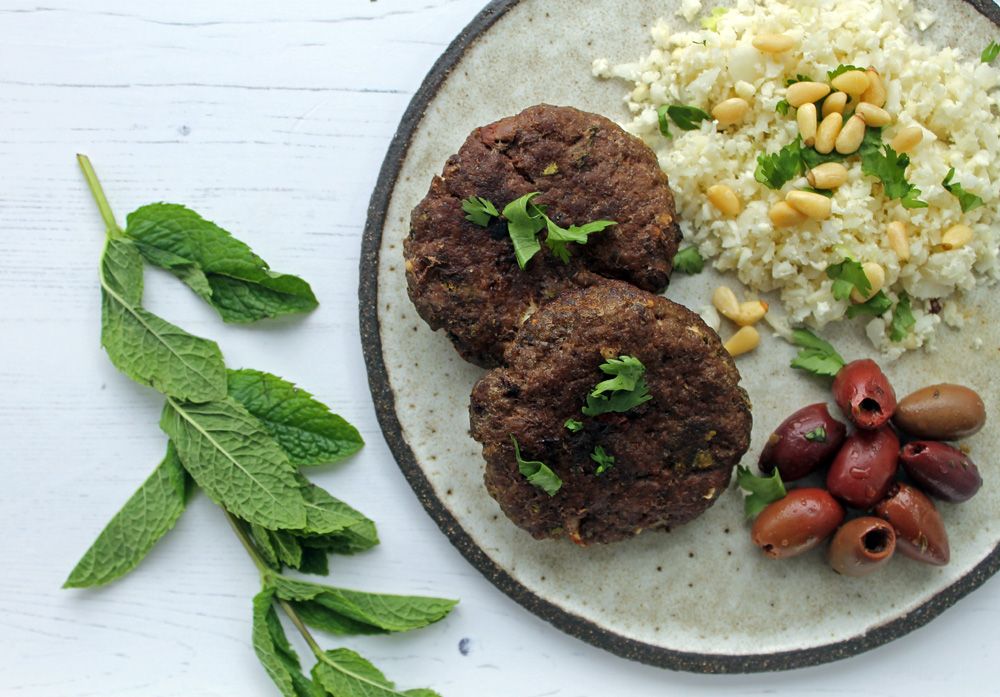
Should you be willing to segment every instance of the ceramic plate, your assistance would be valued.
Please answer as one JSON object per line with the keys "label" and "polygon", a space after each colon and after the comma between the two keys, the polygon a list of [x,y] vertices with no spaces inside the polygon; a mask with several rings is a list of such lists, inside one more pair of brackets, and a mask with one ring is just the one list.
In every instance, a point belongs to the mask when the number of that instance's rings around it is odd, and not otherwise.
{"label": "ceramic plate", "polygon": [[[649,51],[648,27],[660,16],[674,18],[677,0],[505,0],[489,5],[452,44],[431,71],[406,112],[385,161],[369,211],[361,269],[361,328],[371,387],[384,435],[415,493],[455,546],[494,584],[532,612],[572,635],[628,658],[688,671],[730,672],[786,669],[834,660],[870,649],[921,626],[979,585],[1000,567],[1000,477],[987,456],[1000,450],[1000,417],[968,442],[987,482],[976,498],[961,506],[942,506],[952,543],[952,562],[943,569],[897,559],[874,580],[853,580],[831,573],[818,551],[778,563],[765,559],[750,543],[739,494],[730,489],[703,517],[670,533],[648,533],[619,544],[581,548],[565,541],[537,541],[507,521],[484,488],[482,451],[467,433],[469,392],[483,371],[460,360],[443,333],[432,332],[417,315],[406,294],[402,254],[411,209],[425,194],[431,180],[472,129],[540,102],[573,106],[626,121],[622,83],[597,81],[589,74],[592,58],[629,61]],[[998,295],[984,292],[972,297],[966,329],[940,332],[937,353],[913,352],[887,369],[900,396],[928,383],[950,381],[977,386],[993,408],[999,395],[991,382],[1000,365],[1000,331]],[[754,406],[753,442],[744,462],[752,464],[769,432],[796,406],[829,399],[822,384],[787,368],[794,349],[767,333],[760,348],[738,362]],[[939,44],[984,46],[1000,21],[995,4],[954,1],[934,4],[940,18],[928,35]],[[676,275],[667,296],[696,308],[724,278],[707,271],[696,276]],[[861,336],[861,324],[824,333],[846,356],[879,358]]]}

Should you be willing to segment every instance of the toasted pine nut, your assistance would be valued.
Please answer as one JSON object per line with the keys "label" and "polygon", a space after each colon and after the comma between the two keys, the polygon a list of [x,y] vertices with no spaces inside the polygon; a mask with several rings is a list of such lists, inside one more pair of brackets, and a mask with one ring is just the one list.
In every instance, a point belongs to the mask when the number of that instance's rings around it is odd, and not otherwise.
{"label": "toasted pine nut", "polygon": [[867,126],[880,127],[890,124],[892,119],[889,113],[883,109],[866,102],[860,102],[856,108],[855,114],[861,117]]}
{"label": "toasted pine nut", "polygon": [[769,211],[769,217],[773,225],[778,228],[788,227],[798,225],[806,221],[808,217],[794,208],[784,201],[779,201],[772,206]]}
{"label": "toasted pine nut", "polygon": [[866,127],[865,120],[860,116],[854,113],[843,127],[836,139],[835,146],[838,153],[845,154],[850,154],[856,152],[859,148],[864,138]]}
{"label": "toasted pine nut", "polygon": [[808,172],[806,176],[808,183],[814,188],[827,190],[837,188],[845,183],[848,175],[848,172],[845,166],[836,162],[827,162],[819,165]]}
{"label": "toasted pine nut", "polygon": [[732,189],[725,185],[717,184],[708,188],[707,193],[707,197],[710,203],[725,216],[732,217],[738,216],[742,209],[740,200]]}
{"label": "toasted pine nut", "polygon": [[837,92],[830,95],[823,101],[822,108],[822,117],[824,118],[833,112],[843,114],[848,100],[848,95],[843,92]]}
{"label": "toasted pine nut", "polygon": [[887,229],[888,243],[900,261],[907,261],[910,257],[909,241],[908,224],[902,221],[893,221],[888,224]]}
{"label": "toasted pine nut", "polygon": [[855,97],[860,95],[866,91],[870,85],[869,79],[866,73],[860,70],[852,70],[840,74],[831,81],[832,87]]}
{"label": "toasted pine nut", "polygon": [[904,153],[912,151],[922,140],[923,136],[923,130],[918,126],[909,126],[900,130],[894,137],[890,143],[890,147],[898,153]]}
{"label": "toasted pine nut", "polygon": [[755,324],[762,319],[770,308],[766,302],[760,300],[741,302],[738,314],[730,319],[740,326],[750,326]]}
{"label": "toasted pine nut", "polygon": [[853,289],[851,295],[851,300],[856,303],[861,303],[865,302],[875,295],[883,288],[885,281],[885,272],[882,266],[874,262],[863,262],[862,269],[869,282],[871,287],[867,295],[863,295],[858,292],[857,288]]}
{"label": "toasted pine nut", "polygon": [[869,87],[860,95],[860,101],[864,103],[869,103],[879,108],[884,107],[887,95],[886,90],[879,74],[874,68],[869,67],[866,72],[869,82]]}
{"label": "toasted pine nut", "polygon": [[835,143],[843,125],[843,118],[840,113],[834,112],[825,117],[820,124],[818,128],[816,137],[815,148],[820,154],[828,154],[833,151]]}
{"label": "toasted pine nut", "polygon": [[946,250],[957,249],[969,243],[973,237],[973,231],[968,225],[962,224],[956,224],[945,231],[942,236],[941,247]]}
{"label": "toasted pine nut", "polygon": [[760,51],[773,54],[785,52],[793,48],[797,44],[794,38],[784,34],[763,34],[753,38],[752,45]]}
{"label": "toasted pine nut", "polygon": [[816,106],[812,103],[806,103],[797,109],[796,119],[803,144],[810,147],[814,144],[818,123]]}
{"label": "toasted pine nut", "polygon": [[716,105],[711,111],[713,118],[717,120],[720,127],[725,127],[736,123],[742,120],[745,116],[749,109],[749,105],[747,101],[739,97],[735,97],[726,100]]}
{"label": "toasted pine nut", "polygon": [[744,326],[731,336],[729,340],[724,343],[725,350],[732,356],[738,356],[754,350],[760,344],[760,336],[757,330],[750,326]]}
{"label": "toasted pine nut", "polygon": [[788,87],[786,93],[786,99],[791,106],[797,108],[806,103],[815,102],[829,94],[831,90],[829,85],[822,83],[809,81],[794,83]]}
{"label": "toasted pine nut", "polygon": [[803,214],[814,220],[822,220],[830,217],[832,208],[831,199],[821,194],[812,192],[795,190],[788,193],[785,200],[792,207]]}
{"label": "toasted pine nut", "polygon": [[738,315],[740,311],[740,305],[734,292],[728,286],[720,286],[714,291],[712,299],[713,306],[725,317],[730,318]]}

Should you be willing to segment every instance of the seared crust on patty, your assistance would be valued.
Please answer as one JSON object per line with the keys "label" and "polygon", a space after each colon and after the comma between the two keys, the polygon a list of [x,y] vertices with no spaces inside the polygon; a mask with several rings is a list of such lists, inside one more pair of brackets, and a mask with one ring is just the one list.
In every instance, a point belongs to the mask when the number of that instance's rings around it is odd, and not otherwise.
{"label": "seared crust on patty", "polygon": [[[656,293],[666,288],[680,238],[671,190],[652,150],[605,117],[570,108],[540,105],[473,131],[458,152],[449,159],[441,175],[434,178],[428,194],[412,212],[410,234],[403,244],[409,294],[419,313],[433,329],[444,329],[464,359],[488,367],[498,364],[504,350],[527,315],[572,285],[574,277],[583,270],[622,280]],[[491,200],[499,210],[515,199],[535,191],[542,192],[533,202],[547,207],[547,215],[563,228],[599,220],[613,220],[618,224],[590,236],[587,245],[570,245],[572,256],[568,264],[561,263],[544,245],[523,270],[519,270],[504,220],[494,219],[487,229],[467,221],[460,202],[473,195]]]}
{"label": "seared crust on patty", "polygon": [[[470,409],[472,436],[484,446],[486,488],[511,520],[537,538],[568,536],[581,544],[610,542],[633,536],[645,529],[667,528],[689,521],[711,506],[728,485],[733,467],[750,445],[751,409],[734,363],[715,332],[685,307],[620,282],[599,280],[589,287],[563,293],[531,316],[507,348],[504,367],[491,370],[473,388]],[[602,361],[623,355],[635,356],[646,366],[645,378],[653,399],[626,412],[587,417],[580,412],[588,393],[607,376],[598,369]],[[563,480],[562,488],[552,497],[533,485],[519,472],[511,437],[517,438],[524,460],[541,460]],[[597,444],[616,459],[613,466],[598,476],[590,456]],[[574,433],[563,427],[569,417],[583,422],[583,429]]]}

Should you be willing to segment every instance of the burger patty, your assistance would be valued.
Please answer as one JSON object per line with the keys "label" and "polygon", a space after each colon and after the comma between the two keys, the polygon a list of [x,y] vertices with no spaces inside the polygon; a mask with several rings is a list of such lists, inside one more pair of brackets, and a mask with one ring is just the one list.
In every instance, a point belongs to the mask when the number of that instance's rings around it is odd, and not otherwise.
{"label": "burger patty", "polygon": [[[486,488],[510,520],[537,538],[569,537],[580,544],[612,542],[635,535],[646,529],[667,528],[687,522],[708,509],[729,484],[732,469],[750,444],[751,408],[734,363],[715,333],[694,313],[673,302],[621,282],[598,279],[591,285],[564,293],[531,315],[506,349],[505,366],[488,372],[473,388],[470,407],[472,436],[484,446]],[[645,367],[644,379],[653,399],[624,412],[585,416],[580,410],[597,383],[610,377],[598,368],[605,360],[623,356],[636,357]],[[517,440],[523,460],[543,462],[563,483],[553,496],[531,482],[520,472],[512,438]],[[615,462],[599,475],[592,455],[599,445]],[[567,418],[580,422],[579,431],[566,428]]]}
{"label": "burger patty", "polygon": [[[403,244],[409,295],[421,316],[434,329],[444,329],[464,359],[488,367],[498,364],[507,345],[529,313],[574,285],[574,279],[582,270],[625,281],[656,293],[666,288],[680,239],[672,193],[651,149],[604,117],[570,108],[540,105],[473,131],[432,182],[429,193],[412,212],[410,234]],[[571,258],[567,264],[556,258],[544,244],[523,270],[518,267],[505,220],[494,217],[486,229],[467,220],[461,202],[473,196],[490,200],[500,212],[509,202],[533,192],[541,192],[531,203],[545,207],[549,219],[564,228],[600,220],[615,220],[616,224],[590,236],[586,245],[570,244]]]}

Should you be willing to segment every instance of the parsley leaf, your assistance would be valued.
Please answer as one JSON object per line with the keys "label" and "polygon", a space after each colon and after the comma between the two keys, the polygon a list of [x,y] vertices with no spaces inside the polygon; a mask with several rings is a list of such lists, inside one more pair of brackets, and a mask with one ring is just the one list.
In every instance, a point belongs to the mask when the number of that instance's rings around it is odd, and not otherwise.
{"label": "parsley leaf", "polygon": [[745,515],[748,519],[756,517],[767,505],[784,497],[787,493],[781,479],[779,471],[775,469],[770,477],[753,475],[747,467],[737,466],[737,483],[738,487],[750,493],[744,500]]}
{"label": "parsley leaf", "polygon": [[843,162],[848,156],[837,153],[835,149],[829,153],[825,154],[820,153],[814,149],[808,147],[806,148],[801,148],[801,157],[803,165],[803,170],[809,170],[821,164],[829,162]]}
{"label": "parsley leaf", "polygon": [[847,310],[846,316],[850,319],[860,315],[870,315],[874,317],[879,317],[885,314],[892,306],[892,300],[881,290],[864,303],[852,304]]}
{"label": "parsley leaf", "polygon": [[683,105],[671,105],[667,108],[667,112],[676,125],[684,131],[699,129],[699,123],[704,120],[712,120],[711,116],[703,110],[693,106]]}
{"label": "parsley leaf", "polygon": [[473,196],[462,201],[461,204],[462,210],[466,212],[466,219],[481,227],[487,227],[493,217],[499,217],[500,213],[492,202],[485,198]]}
{"label": "parsley leaf", "polygon": [[519,268],[524,271],[528,261],[542,248],[536,236],[546,225],[544,211],[539,207],[531,203],[532,199],[538,196],[541,192],[533,192],[516,199],[505,206],[502,215],[508,222],[508,232],[513,243],[515,254]]}
{"label": "parsley leaf", "polygon": [[1000,55],[1000,44],[996,41],[991,41],[982,52],[981,57],[981,61],[984,63],[990,63]]}
{"label": "parsley leaf", "polygon": [[851,65],[840,64],[838,67],[828,72],[828,80],[832,80],[845,72],[854,71],[858,71],[865,72],[866,69]]}
{"label": "parsley leaf", "polygon": [[595,475],[601,475],[615,464],[615,458],[605,452],[602,446],[597,445],[590,456],[592,460],[598,464],[598,466],[595,470]]}
{"label": "parsley leaf", "polygon": [[704,265],[704,260],[695,246],[691,246],[683,249],[676,253],[673,259],[673,264],[674,270],[693,275],[702,272]]}
{"label": "parsley leaf", "polygon": [[796,74],[795,78],[787,78],[785,81],[785,86],[787,87],[799,82],[812,82],[813,80],[811,77],[803,74]]}
{"label": "parsley leaf", "polygon": [[[601,365],[600,369],[605,373],[616,377],[598,383],[587,397],[587,404],[581,409],[585,415],[590,416],[613,412],[625,412],[652,399],[644,379],[645,367],[639,360],[631,356],[624,355],[617,359],[611,359]],[[611,395],[604,395],[608,391]]]}
{"label": "parsley leaf", "polygon": [[818,426],[818,427],[808,432],[804,435],[805,439],[812,442],[817,442],[824,443],[827,439],[827,432],[823,426]]}
{"label": "parsley leaf", "polygon": [[908,182],[905,177],[905,171],[910,162],[909,156],[905,154],[897,154],[889,144],[883,144],[882,149],[871,147],[861,150],[862,172],[867,175],[879,178],[882,182],[885,195],[892,200],[900,200],[904,208],[925,208],[929,204],[918,199],[921,193],[920,189]]}
{"label": "parsley leaf", "polygon": [[574,419],[570,418],[565,421],[564,426],[566,429],[572,432],[579,432],[583,427],[583,423]]}
{"label": "parsley leaf", "polygon": [[982,198],[976,195],[966,191],[960,183],[951,183],[955,173],[955,168],[951,168],[942,183],[943,187],[956,197],[959,201],[962,212],[968,212],[985,204]]}
{"label": "parsley leaf", "polygon": [[772,189],[778,190],[786,183],[803,172],[803,162],[801,154],[801,137],[797,136],[795,140],[782,148],[777,153],[759,155],[757,159],[758,164],[755,170],[754,175],[756,180]]}
{"label": "parsley leaf", "polygon": [[792,343],[801,348],[796,358],[791,362],[791,367],[806,370],[818,375],[834,377],[846,362],[829,343],[821,339],[808,330],[799,329],[793,331]]}
{"label": "parsley leaf", "polygon": [[567,243],[575,243],[583,245],[587,243],[589,235],[601,231],[606,228],[618,224],[613,221],[604,220],[594,221],[581,226],[571,225],[567,230],[561,227],[545,216],[545,222],[547,229],[546,244],[555,256],[564,263],[569,263],[570,253]]}
{"label": "parsley leaf", "polygon": [[775,109],[776,112],[782,115],[787,115],[789,111],[790,107],[790,103],[786,99],[782,99],[776,104]]}
{"label": "parsley leaf", "polygon": [[894,311],[890,327],[890,341],[897,342],[901,341],[910,333],[916,322],[915,318],[912,313],[911,302],[909,297],[906,293],[902,293]]}
{"label": "parsley leaf", "polygon": [[517,440],[511,435],[519,471],[533,486],[541,489],[550,496],[555,495],[560,489],[563,481],[546,465],[540,461],[529,461],[522,458]]}
{"label": "parsley leaf", "polygon": [[716,7],[711,10],[709,16],[704,17],[700,20],[702,28],[712,31],[718,31],[718,23],[720,19],[731,8],[725,7]]}
{"label": "parsley leaf", "polygon": [[672,138],[672,134],[670,133],[669,122],[667,117],[669,105],[662,105],[657,108],[657,116],[659,129],[662,135],[668,138]]}
{"label": "parsley leaf", "polygon": [[850,297],[852,290],[857,289],[862,296],[867,296],[871,290],[871,284],[864,272],[861,264],[855,260],[845,257],[843,261],[837,264],[829,265],[826,269],[826,275],[833,280],[832,292],[836,300],[846,300]]}

